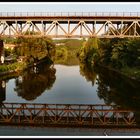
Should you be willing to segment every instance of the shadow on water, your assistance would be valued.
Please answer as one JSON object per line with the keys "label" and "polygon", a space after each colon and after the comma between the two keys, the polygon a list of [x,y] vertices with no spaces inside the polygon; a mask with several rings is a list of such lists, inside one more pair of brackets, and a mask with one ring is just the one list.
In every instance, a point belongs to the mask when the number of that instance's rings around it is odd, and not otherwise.
{"label": "shadow on water", "polygon": [[15,89],[14,89],[17,93],[18,96],[20,96],[26,100],[34,100],[39,96],[47,89],[51,89],[56,79],[55,72],[56,74],[56,69],[52,66],[54,65],[49,65],[45,63],[42,63],[37,66],[38,67],[33,67],[24,72],[22,75],[17,78],[16,77],[15,84]]}
{"label": "shadow on water", "polygon": [[97,82],[98,86],[98,90],[97,88],[98,95],[100,99],[104,99],[105,103],[108,104],[116,104],[120,106],[122,107],[120,108],[126,109],[139,110],[140,108],[140,83],[134,80],[128,78],[115,72],[107,70],[108,69],[100,68],[96,68],[96,71],[98,74]]}

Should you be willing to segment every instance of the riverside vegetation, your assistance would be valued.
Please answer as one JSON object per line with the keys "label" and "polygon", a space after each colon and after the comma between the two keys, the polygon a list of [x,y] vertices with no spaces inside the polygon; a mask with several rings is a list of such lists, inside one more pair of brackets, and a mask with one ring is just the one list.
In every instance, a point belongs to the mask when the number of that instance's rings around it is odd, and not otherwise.
{"label": "riverside vegetation", "polygon": [[[6,64],[0,65],[0,72],[8,72],[8,73],[12,71],[16,72],[21,71],[22,71],[27,68],[28,68],[29,65],[33,65],[34,62],[37,61],[41,60],[45,58],[47,58],[52,62],[53,57],[55,52],[55,46],[52,42],[51,39],[44,37],[46,38],[26,38],[21,37],[17,38],[3,38],[4,42],[8,43],[13,44],[15,45],[14,49],[9,49],[11,48],[5,49],[4,48],[5,52],[5,56],[10,56],[12,53],[12,59],[15,61],[9,64]],[[21,57],[22,57],[22,61],[16,61]]]}
{"label": "riverside vegetation", "polygon": [[139,80],[140,80],[140,39],[138,38],[114,38],[110,39],[104,38],[106,39],[89,38],[88,40],[84,42],[82,47],[78,55],[79,57],[80,62],[84,63],[88,63],[100,66],[105,67],[108,69],[114,70],[129,77]]}
{"label": "riverside vegetation", "polygon": [[[25,38],[21,37],[19,38],[6,38],[3,40],[7,43],[15,44],[15,49],[11,50],[7,49],[5,49],[5,54],[8,55],[12,53],[15,60],[20,56],[24,56],[25,57],[25,61],[21,62],[16,62],[12,64],[6,65],[1,65],[0,68],[0,72],[3,72],[9,70],[20,70],[25,69],[28,65],[33,63],[35,59],[40,60],[47,56],[51,60],[55,62],[53,63],[59,64],[72,65],[76,65],[80,62],[81,63],[86,63],[91,64],[95,66],[97,65],[100,66],[105,67],[108,69],[114,70],[135,79],[140,80],[140,39],[138,38],[114,38],[110,39],[104,38],[99,39],[97,38],[81,39],[70,39],[52,40],[48,38],[44,37],[45,38]],[[77,55],[79,59],[79,61],[78,62]]]}

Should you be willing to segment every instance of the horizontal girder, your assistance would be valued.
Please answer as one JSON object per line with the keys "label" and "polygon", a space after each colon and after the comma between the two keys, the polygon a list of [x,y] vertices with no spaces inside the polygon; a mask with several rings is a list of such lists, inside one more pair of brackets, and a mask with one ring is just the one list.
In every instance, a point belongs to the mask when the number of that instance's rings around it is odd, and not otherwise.
{"label": "horizontal girder", "polygon": [[13,37],[23,36],[27,37],[32,36],[36,37],[41,36],[45,36],[55,38],[76,38],[91,37],[108,38],[112,38],[116,37],[120,38],[127,37],[140,37],[140,13],[86,13],[78,13],[74,12],[76,13],[0,13],[0,36],[15,36]]}

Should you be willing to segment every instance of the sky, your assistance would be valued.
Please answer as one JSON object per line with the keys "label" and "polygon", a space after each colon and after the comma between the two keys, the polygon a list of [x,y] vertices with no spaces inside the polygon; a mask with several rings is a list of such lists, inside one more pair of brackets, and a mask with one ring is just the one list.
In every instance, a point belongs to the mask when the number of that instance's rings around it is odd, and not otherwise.
{"label": "sky", "polygon": [[4,3],[5,2],[0,2],[0,12],[140,12],[140,2],[133,2],[135,3],[129,2],[120,2],[122,3],[116,2],[111,3],[107,2],[98,2],[100,3],[94,2],[86,2],[88,3],[82,2],[61,2],[39,2],[41,3],[35,2],[22,2],[12,3],[8,2]]}

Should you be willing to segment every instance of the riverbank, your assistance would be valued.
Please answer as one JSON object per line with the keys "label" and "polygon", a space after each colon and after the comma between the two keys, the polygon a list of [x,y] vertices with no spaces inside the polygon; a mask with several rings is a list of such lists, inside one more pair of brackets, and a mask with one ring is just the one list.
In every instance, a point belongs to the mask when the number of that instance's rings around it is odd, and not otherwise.
{"label": "riverbank", "polygon": [[52,60],[51,59],[50,60],[47,56],[35,62],[28,64],[26,63],[28,62],[16,62],[11,64],[7,64],[6,66],[6,64],[0,65],[0,76],[4,78],[10,77],[14,75],[15,76],[19,75],[19,74],[25,70],[34,66],[37,66],[42,63],[46,62],[48,64],[53,64]]}

